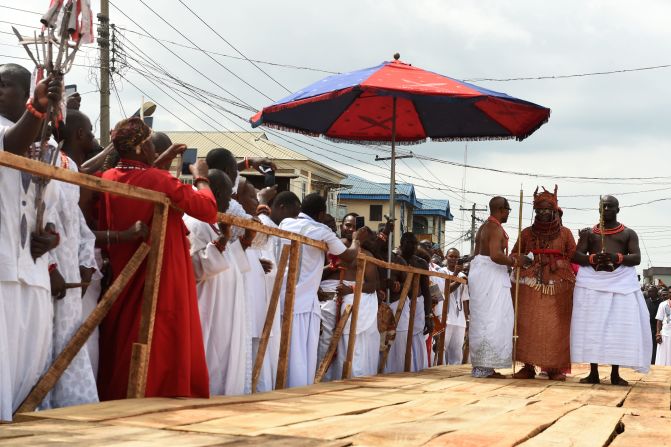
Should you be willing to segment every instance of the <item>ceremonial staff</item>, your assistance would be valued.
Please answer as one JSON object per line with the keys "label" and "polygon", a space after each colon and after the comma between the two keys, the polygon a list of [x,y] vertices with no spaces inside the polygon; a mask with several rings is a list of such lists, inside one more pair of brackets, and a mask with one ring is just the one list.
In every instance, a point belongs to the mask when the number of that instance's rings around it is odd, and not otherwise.
{"label": "ceremonial staff", "polygon": [[517,250],[518,263],[515,274],[516,279],[515,284],[514,311],[514,323],[513,346],[513,376],[516,372],[516,352],[518,336],[517,331],[518,301],[519,291],[520,271],[522,267],[519,263],[521,256],[521,240],[522,224],[523,202],[523,189],[521,185],[520,193],[518,227]]}
{"label": "ceremonial staff", "polygon": [[[89,43],[93,42],[92,33],[92,15],[90,5],[90,0],[69,0],[64,4],[63,0],[51,1],[48,11],[41,19],[43,29],[39,37],[35,34],[34,40],[25,38],[14,28],[12,29],[19,39],[19,44],[23,46],[30,58],[35,64],[35,77],[37,83],[46,76],[61,78],[71,69],[76,54],[82,43]],[[62,109],[65,104],[57,104],[49,101],[40,133],[39,153],[32,156],[45,163],[55,165],[61,148],[50,148],[48,143],[51,129],[58,129],[59,123],[63,118]],[[37,211],[36,220],[36,231],[41,232],[44,226],[43,220],[44,212],[44,197],[49,178],[39,178],[36,182],[36,194],[35,203]],[[29,44],[34,44],[36,49],[35,56],[30,49]],[[54,45],[58,47],[54,60]],[[60,31],[56,35],[56,27]]]}

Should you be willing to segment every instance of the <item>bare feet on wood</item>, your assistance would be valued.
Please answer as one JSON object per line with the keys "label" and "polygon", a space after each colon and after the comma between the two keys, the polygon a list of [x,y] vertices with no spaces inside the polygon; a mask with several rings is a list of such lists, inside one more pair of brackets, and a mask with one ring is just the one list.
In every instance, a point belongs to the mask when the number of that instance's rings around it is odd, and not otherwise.
{"label": "bare feet on wood", "polygon": [[521,370],[515,373],[512,377],[515,379],[534,379],[536,375],[535,372],[534,367],[530,365],[525,365]]}
{"label": "bare feet on wood", "polygon": [[497,372],[495,372],[485,378],[496,379],[505,379],[506,377],[506,376],[501,374]]}
{"label": "bare feet on wood", "polygon": [[561,372],[555,372],[553,373],[549,373],[548,376],[548,380],[559,381],[566,381],[566,374],[565,374]]}
{"label": "bare feet on wood", "polygon": [[579,383],[595,384],[599,384],[600,382],[599,376],[590,374],[586,377],[582,379],[580,379]]}
{"label": "bare feet on wood", "polygon": [[611,383],[612,385],[621,386],[627,386],[629,385],[628,381],[627,381],[622,378],[618,376],[612,376],[611,374]]}

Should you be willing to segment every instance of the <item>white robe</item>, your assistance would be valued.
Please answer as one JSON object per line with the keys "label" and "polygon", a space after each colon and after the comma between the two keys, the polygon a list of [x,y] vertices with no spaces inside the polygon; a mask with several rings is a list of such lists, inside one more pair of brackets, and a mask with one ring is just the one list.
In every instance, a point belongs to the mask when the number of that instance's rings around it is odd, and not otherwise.
{"label": "white robe", "polygon": [[[397,327],[394,341],[390,349],[384,371],[385,373],[396,372],[403,372],[405,365],[405,356],[408,332],[410,312],[410,296],[405,301]],[[411,372],[420,371],[428,367],[428,358],[426,346],[426,337],[423,333],[425,322],[423,301],[421,303],[422,296],[420,295],[417,300],[413,330],[411,356]],[[395,314],[399,301],[390,304],[391,311]]]}
{"label": "white robe", "polygon": [[[356,337],[354,353],[352,361],[352,372],[351,377],[365,376],[378,374],[380,335],[377,329],[377,293],[362,293],[359,309],[356,331]],[[322,317],[322,333],[320,338],[319,361],[321,362],[331,341],[336,324],[337,304],[336,300],[329,300],[321,305]],[[325,377],[328,381],[341,379],[343,366],[347,355],[351,322],[351,315],[343,329],[343,333],[338,344],[337,353]],[[326,292],[334,292],[339,280],[328,280],[321,283],[322,290]],[[340,314],[344,312],[346,305],[353,304],[354,294],[344,295]],[[354,281],[344,281],[345,284],[354,287]]]}
{"label": "white robe", "polygon": [[[464,302],[469,300],[468,284],[462,284],[455,290],[450,295],[448,310],[445,341],[445,364],[457,365],[462,363],[463,353],[463,349],[466,327],[466,321],[464,309]],[[444,299],[436,305],[436,315],[442,318],[442,314]],[[445,279],[433,277],[430,279],[439,284],[443,291]],[[443,268],[438,271],[449,274],[455,274],[446,268]],[[458,277],[466,278],[466,275],[459,273]]]}
{"label": "white robe", "polygon": [[[248,313],[250,317],[250,329],[252,340],[252,357],[255,361],[257,355],[261,336],[265,322],[271,292],[267,290],[266,275],[259,260],[263,257],[260,250],[250,247],[244,252],[246,253],[249,269],[244,275],[246,299],[250,310]],[[271,357],[266,353],[261,369],[257,386],[257,392],[271,391],[274,386],[273,370]]]}
{"label": "white robe", "polygon": [[[35,184],[32,180],[32,176],[10,168],[0,167],[0,264],[0,421],[11,421],[13,412],[17,409],[49,365],[52,341],[53,321],[53,308],[48,270],[48,253],[34,261],[30,254],[30,233],[36,229]],[[53,221],[53,189],[50,185],[44,199],[47,206],[45,222]],[[4,133],[13,123],[0,116],[0,150],[4,150]]]}
{"label": "white robe", "polygon": [[[324,253],[313,246],[301,245],[299,276],[295,292],[294,310],[289,357],[288,378],[287,383],[288,387],[305,386],[313,383],[316,370],[320,329],[320,308],[317,295],[324,264]],[[281,229],[298,233],[310,238],[326,242],[330,253],[338,256],[347,249],[334,232],[324,225],[315,221],[301,212],[297,218],[285,218],[280,225]],[[286,274],[282,288],[281,303],[283,309],[286,287]],[[290,242],[283,239],[283,243],[287,244]]]}
{"label": "white robe", "polygon": [[643,297],[634,267],[620,266],[612,272],[596,271],[591,267],[581,266],[576,278],[573,301],[573,308],[571,326],[571,361],[577,363],[593,363],[617,365],[632,368],[640,372],[645,372],[649,370],[652,353],[652,337],[649,320],[649,313]]}
{"label": "white robe", "polygon": [[660,332],[662,340],[662,343],[657,345],[655,365],[667,366],[671,366],[671,307],[669,304],[669,300],[665,300],[659,304],[656,319],[657,320],[662,322],[662,328]]}
{"label": "white robe", "polygon": [[210,382],[210,395],[242,395],[251,388],[251,362],[252,348],[248,312],[244,287],[243,273],[249,268],[246,256],[238,240],[228,243],[224,252],[220,252],[212,243],[218,236],[217,232],[208,224],[185,215],[184,221],[189,231],[190,250],[196,281],[200,318]]}
{"label": "white robe", "polygon": [[[94,252],[97,268],[91,279],[91,283],[88,287],[82,301],[82,316],[83,320],[87,319],[90,314],[96,307],[101,297],[102,287],[102,280],[103,276],[100,271],[103,266],[103,262],[101,250],[96,248]],[[97,377],[99,360],[99,328],[96,327],[89,338],[86,343],[86,349],[88,353],[91,364],[94,377]]]}
{"label": "white robe", "polygon": [[489,256],[477,255],[471,263],[469,276],[470,314],[470,326],[469,335],[471,364],[475,367],[492,368],[508,368],[512,366],[512,341],[514,321],[514,315],[511,292],[511,283],[506,266],[494,263]]}
{"label": "white robe", "polygon": [[[58,266],[59,271],[67,283],[81,283],[79,266],[96,268],[94,254],[95,236],[86,224],[84,217],[78,205],[79,199],[79,186],[58,181],[53,181],[53,186],[61,193],[55,204],[56,228],[60,236],[60,243],[50,254]],[[41,409],[55,408],[98,402],[97,386],[87,348],[83,348],[77,353],[68,367],[42,404]],[[83,321],[82,312],[82,288],[67,289],[64,299],[54,300],[54,317],[52,361],[60,354]],[[67,159],[69,171],[78,172],[77,166],[71,159]],[[63,161],[60,156],[56,165],[61,166]]]}
{"label": "white robe", "polygon": [[[336,325],[336,311],[337,305],[334,299],[320,302],[321,318],[321,331],[318,348],[318,359],[317,366],[321,364],[327,353]],[[320,288],[323,292],[330,293],[335,293],[340,280],[323,280],[320,284]],[[332,375],[333,368],[331,366],[323,376],[322,381],[325,382],[340,378]]]}
{"label": "white robe", "polygon": [[[270,303],[272,293],[276,277],[278,273],[278,266],[282,244],[281,240],[273,235],[267,238],[266,242],[260,249],[261,257],[273,261],[273,268],[265,277],[268,303]],[[265,356],[267,357],[270,364],[270,374],[272,387],[275,388],[275,380],[277,373],[277,369],[279,358],[280,334],[280,319],[281,309],[278,302],[278,306],[276,310]],[[263,224],[272,228],[279,228],[268,215],[260,214],[259,218]],[[254,360],[258,349],[258,342],[254,349]]]}

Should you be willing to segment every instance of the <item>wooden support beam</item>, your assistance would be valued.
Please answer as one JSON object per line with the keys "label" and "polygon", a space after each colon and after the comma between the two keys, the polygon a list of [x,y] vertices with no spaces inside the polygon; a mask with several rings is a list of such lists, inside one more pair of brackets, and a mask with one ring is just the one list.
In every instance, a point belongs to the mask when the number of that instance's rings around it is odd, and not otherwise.
{"label": "wooden support beam", "polygon": [[279,357],[276,381],[276,389],[284,389],[287,385],[287,380],[289,356],[292,328],[294,305],[295,295],[295,291],[300,271],[300,259],[301,243],[295,240],[291,242],[289,261],[289,267],[287,275],[284,309],[283,308],[281,335]]}
{"label": "wooden support beam", "polygon": [[169,201],[166,195],[162,193],[122,183],[107,180],[94,176],[71,171],[66,169],[53,166],[21,156],[4,151],[0,151],[0,165],[16,169],[36,175],[78,185],[85,188],[101,192],[106,192],[125,197],[156,203],[167,204]]}
{"label": "wooden support beam", "polygon": [[316,383],[320,383],[331,365],[335,355],[339,341],[342,336],[345,325],[351,314],[352,305],[347,304],[340,318],[332,336],[327,352],[316,372],[314,382]]}
{"label": "wooden support beam", "polygon": [[415,274],[410,272],[406,277],[405,281],[401,291],[399,300],[396,311],[394,317],[394,334],[389,342],[385,347],[380,363],[378,367],[378,373],[383,373],[391,346],[394,342],[395,338],[395,334],[405,302],[414,278]]}
{"label": "wooden support beam", "polygon": [[256,392],[257,387],[270,336],[279,301],[281,289],[289,257],[289,253],[290,249],[289,245],[284,245],[282,249],[279,261],[277,265],[276,275],[263,329],[259,342],[259,345],[253,368],[252,379],[252,393]]}
{"label": "wooden support beam", "polygon": [[447,329],[447,317],[449,308],[450,294],[450,290],[452,282],[449,278],[445,282],[443,294],[444,294],[444,298],[442,310],[441,321],[445,328],[439,336],[437,351],[438,360],[437,365],[444,365],[445,355],[445,344]]}
{"label": "wooden support beam", "polygon": [[309,238],[300,234],[280,229],[267,226],[261,223],[250,219],[246,219],[241,217],[223,213],[218,213],[217,220],[220,222],[237,226],[241,228],[249,229],[285,239],[301,242],[302,244],[309,245],[324,251],[328,250],[327,244],[325,242]]}
{"label": "wooden support beam", "polygon": [[415,276],[413,283],[410,300],[409,318],[406,345],[404,368],[404,372],[410,372],[412,360],[412,347],[414,327],[414,323],[417,304],[417,299],[419,292],[419,276]]}
{"label": "wooden support beam", "polygon": [[46,372],[40,379],[17,410],[15,414],[31,412],[35,410],[58,381],[76,355],[84,345],[94,330],[101,322],[107,314],[119,295],[127,285],[151,249],[148,244],[142,243],[100,300],[97,306],[80,326]]}
{"label": "wooden support beam", "polygon": [[357,266],[353,301],[352,308],[352,312],[346,359],[343,365],[342,374],[342,379],[344,380],[350,378],[352,370],[352,363],[356,340],[356,333],[358,317],[362,292],[365,277],[366,259],[357,259]]}
{"label": "wooden support beam", "polygon": [[128,398],[141,398],[145,396],[146,385],[156,309],[160,284],[169,207],[162,204],[155,204],[150,236],[151,240],[151,251],[147,263],[145,282],[143,293],[142,312],[138,337],[138,342],[134,343],[132,348],[127,395]]}
{"label": "wooden support beam", "polygon": [[449,279],[453,282],[459,282],[457,283],[467,284],[467,280],[456,276],[443,273],[420,269],[410,266],[386,262],[360,253],[357,258],[363,259],[379,267],[399,271],[427,276],[437,277],[445,279]]}

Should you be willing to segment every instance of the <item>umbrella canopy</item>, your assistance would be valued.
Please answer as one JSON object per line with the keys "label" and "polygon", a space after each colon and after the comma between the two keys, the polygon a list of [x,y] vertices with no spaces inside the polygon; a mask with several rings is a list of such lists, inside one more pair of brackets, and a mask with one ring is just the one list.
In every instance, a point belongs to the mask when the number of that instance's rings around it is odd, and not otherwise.
{"label": "umbrella canopy", "polygon": [[550,109],[498,92],[486,89],[418,68],[394,59],[377,66],[325,78],[265,108],[250,119],[253,128],[262,125],[346,142],[387,143],[393,140],[398,144],[411,144],[424,142],[429,137],[435,141],[505,139],[524,140],[549,119]]}

